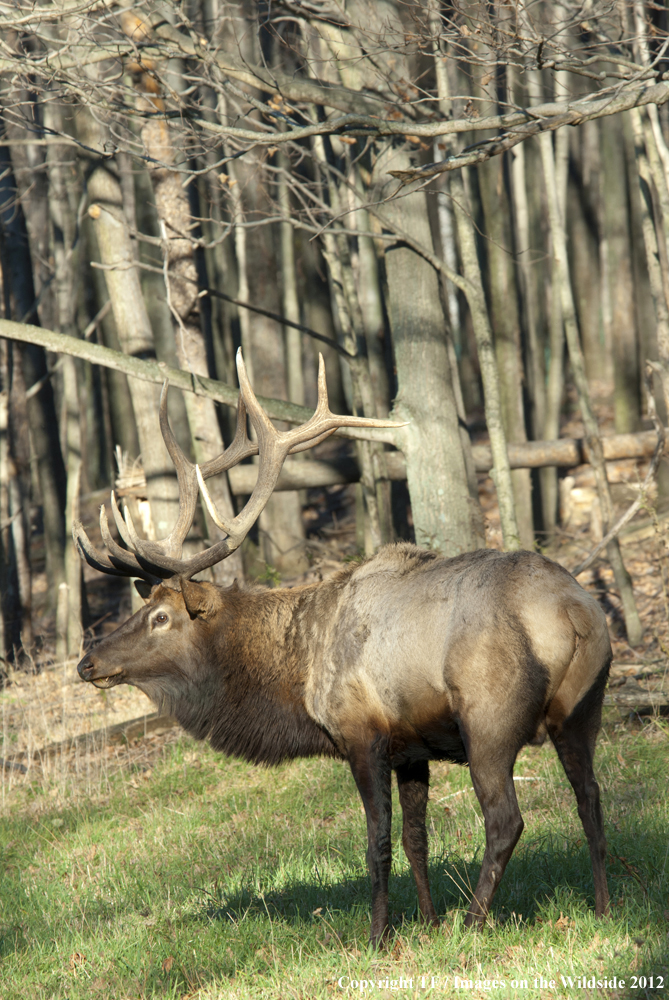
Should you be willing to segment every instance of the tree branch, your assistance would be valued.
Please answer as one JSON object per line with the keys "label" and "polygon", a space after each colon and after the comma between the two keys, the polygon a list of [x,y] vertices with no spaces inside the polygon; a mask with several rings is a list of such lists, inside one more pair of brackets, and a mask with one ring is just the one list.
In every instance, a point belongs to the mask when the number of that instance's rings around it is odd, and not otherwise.
{"label": "tree branch", "polygon": [[[0,336],[13,340],[36,344],[49,351],[71,355],[93,363],[119,371],[130,377],[153,383],[161,384],[166,380],[176,388],[209,398],[236,410],[239,390],[222,382],[170,367],[163,362],[145,360],[70,336],[45,329],[0,318]],[[303,423],[313,415],[309,408],[284,401],[258,396],[259,401],[270,418],[284,420],[293,423]],[[393,429],[369,429],[343,428],[337,433],[350,438],[376,441],[392,444],[399,442],[397,432]]]}
{"label": "tree branch", "polygon": [[[421,167],[400,171],[391,171],[392,175],[406,185],[417,180],[425,180],[445,172],[484,162],[532,136],[568,125],[579,125],[585,122],[649,104],[660,106],[669,100],[669,81],[645,86],[624,89],[615,97],[572,101],[559,104],[538,106],[520,113],[526,116],[525,122],[521,119],[518,123],[504,124],[504,120],[514,116],[497,116],[500,125],[491,125],[494,117],[478,120],[477,128],[513,128],[513,132],[508,132],[468,148],[457,154]],[[411,129],[412,134],[425,135],[419,125]],[[466,130],[453,128],[452,132]],[[432,134],[449,134],[445,131]],[[527,122],[527,118],[536,119]]]}

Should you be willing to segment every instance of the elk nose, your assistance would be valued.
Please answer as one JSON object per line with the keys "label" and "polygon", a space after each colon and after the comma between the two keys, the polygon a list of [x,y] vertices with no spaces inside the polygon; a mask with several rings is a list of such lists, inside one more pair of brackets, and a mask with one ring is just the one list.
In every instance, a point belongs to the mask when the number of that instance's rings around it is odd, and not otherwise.
{"label": "elk nose", "polygon": [[91,656],[88,653],[79,663],[77,669],[80,677],[84,680],[88,680],[94,669],[94,664]]}

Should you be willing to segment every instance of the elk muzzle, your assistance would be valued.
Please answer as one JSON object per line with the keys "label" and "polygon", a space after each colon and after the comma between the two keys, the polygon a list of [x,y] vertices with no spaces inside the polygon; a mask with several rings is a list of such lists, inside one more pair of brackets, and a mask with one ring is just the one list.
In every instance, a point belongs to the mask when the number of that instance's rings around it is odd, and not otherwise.
{"label": "elk muzzle", "polygon": [[79,663],[77,669],[82,680],[93,683],[97,688],[108,688],[123,682],[123,671],[121,667],[117,666],[107,666],[98,658],[96,658],[95,651],[90,651]]}

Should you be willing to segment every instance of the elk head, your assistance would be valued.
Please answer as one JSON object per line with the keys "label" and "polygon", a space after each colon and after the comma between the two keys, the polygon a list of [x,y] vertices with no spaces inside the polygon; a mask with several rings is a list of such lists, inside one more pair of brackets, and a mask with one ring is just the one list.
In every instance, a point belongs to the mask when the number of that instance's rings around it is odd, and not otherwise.
{"label": "elk head", "polygon": [[[139,578],[135,585],[148,603],[113,634],[114,641],[126,634],[132,641],[123,645],[132,657],[132,677],[123,662],[118,641],[105,657],[106,639],[79,663],[79,675],[102,688],[129,681],[153,696],[152,671],[166,669],[177,678],[198,669],[186,665],[197,662],[197,637],[206,635],[220,603],[220,588],[192,581],[192,577],[231,555],[241,544],[265,506],[274,489],[286,456],[311,448],[343,426],[368,428],[398,426],[390,421],[331,414],[329,407],[323,357],[319,356],[318,405],[308,422],[289,431],[278,431],[263,410],[251,388],[240,350],[236,356],[240,388],[235,436],[229,447],[218,457],[200,466],[191,463],[180,449],[167,418],[167,381],[163,387],[160,403],[160,425],[165,444],[176,469],[180,498],[178,519],[169,535],[159,542],[139,538],[127,506],[122,517],[112,490],[111,511],[124,547],[112,537],[104,504],[100,511],[100,530],[108,552],[100,552],[91,542],[79,521],[74,522],[73,536],[80,555],[94,568],[111,575]],[[220,514],[209,494],[204,481],[255,454],[259,454],[258,479],[248,502],[237,516],[227,519]],[[193,523],[199,489],[215,523],[226,533],[226,537],[198,554],[182,559],[182,545]],[[247,432],[247,413],[258,441],[252,441]]]}

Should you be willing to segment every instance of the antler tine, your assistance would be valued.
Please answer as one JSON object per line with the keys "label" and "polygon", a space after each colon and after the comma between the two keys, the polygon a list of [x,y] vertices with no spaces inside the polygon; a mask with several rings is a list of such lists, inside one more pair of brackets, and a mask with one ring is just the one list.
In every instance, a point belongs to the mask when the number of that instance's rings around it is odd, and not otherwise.
{"label": "antler tine", "polygon": [[342,427],[383,428],[405,426],[405,423],[381,419],[353,416],[334,415],[330,410],[327,389],[325,367],[323,356],[319,352],[318,395],[318,401],[316,409],[311,418],[304,424],[288,432],[283,432],[282,437],[291,440],[290,452],[294,453],[313,446]]}
{"label": "antler tine", "polygon": [[236,364],[240,388],[240,392],[254,428],[259,438],[258,451],[262,454],[261,442],[276,439],[280,432],[276,430],[265,412],[260,405],[251,386],[242,354],[241,348],[239,348],[236,357]]}
{"label": "antler tine", "polygon": [[[124,550],[111,535],[105,506],[100,509],[100,529],[107,552],[102,553],[91,543],[79,520],[73,524],[73,538],[80,555],[97,570],[116,576],[136,576],[153,583],[175,576],[190,577],[210,567],[230,554],[228,542],[224,540],[185,560],[180,558],[182,544],[192,524],[198,496],[198,487],[195,466],[183,453],[170,426],[167,411],[167,397],[169,385],[166,380],[162,388],[159,413],[162,436],[176,470],[179,486],[180,510],[175,524],[168,537],[158,542],[140,538],[135,528],[128,506],[124,504],[124,517],[120,513],[114,490],[111,494],[111,509],[119,534],[128,548]],[[232,466],[244,458],[257,452],[257,445],[249,440],[246,430],[246,408],[240,395],[237,416],[237,430],[232,443],[221,456],[205,464],[202,472],[208,477]]]}
{"label": "antler tine", "polygon": [[140,538],[137,532],[129,509],[126,504],[124,511],[126,533],[129,537],[134,556],[139,564],[146,569],[151,569],[160,576],[173,575],[185,562],[179,558],[171,555],[165,544],[167,540],[155,541]]}
{"label": "antler tine", "polygon": [[[126,542],[133,551],[140,551],[142,540],[137,533],[131,513],[127,504],[124,504],[123,519],[122,523],[124,527],[124,531],[121,536],[126,540],[126,535],[130,541]],[[120,533],[122,532],[119,526]]]}
{"label": "antler tine", "polygon": [[138,535],[128,506],[124,504],[124,518],[119,511],[114,492],[111,492],[111,504],[115,522],[120,535],[127,546],[129,550],[121,549],[110,534],[105,507],[100,508],[100,527],[104,542],[110,552],[112,564],[121,563],[125,568],[125,575],[139,575],[154,582],[174,574],[175,565],[179,561],[170,558],[163,550],[160,543],[143,540]]}
{"label": "antler tine", "polygon": [[[128,548],[132,551],[133,547],[133,540],[117,504],[114,490],[111,490],[110,503],[115,523],[120,536]],[[125,510],[128,510],[127,505],[125,505]]]}
{"label": "antler tine", "polygon": [[[179,494],[179,510],[176,522],[168,536],[160,541],[160,549],[171,556],[175,554],[180,556],[183,543],[192,525],[195,514],[198,494],[194,466],[183,452],[178,443],[169,423],[167,404],[169,383],[166,379],[161,391],[159,417],[161,431],[165,445],[176,469]],[[144,540],[137,538],[134,542],[134,547],[148,558],[157,550],[144,544]]]}
{"label": "antler tine", "polygon": [[204,477],[199,465],[196,465],[196,473],[199,487],[203,497],[205,504],[214,523],[229,536],[233,528],[233,521],[227,523],[221,516],[205,484]]}
{"label": "antler tine", "polygon": [[105,504],[100,507],[99,519],[100,529],[103,541],[108,551],[113,565],[120,563],[119,568],[123,567],[132,573],[139,567],[135,555],[132,551],[122,548],[115,540],[111,534],[109,527]]}
{"label": "antler tine", "polygon": [[181,484],[181,477],[193,471],[193,465],[183,452],[171,428],[169,421],[167,405],[169,385],[169,381],[165,379],[161,390],[159,412],[159,420],[162,437],[176,470],[178,480]]}
{"label": "antler tine", "polygon": [[241,390],[238,397],[235,435],[231,443],[221,455],[204,463],[200,467],[200,473],[203,479],[207,479],[229,469],[246,458],[258,453],[258,446],[256,442],[251,441],[248,436],[246,424],[246,416],[247,412]]}
{"label": "antler tine", "polygon": [[231,521],[226,523],[219,513],[204,483],[204,475],[198,470],[198,481],[207,508],[212,518],[219,528],[227,533],[231,552],[239,546],[266,504],[274,488],[284,460],[293,443],[283,433],[277,431],[260,405],[250,384],[241,349],[237,349],[236,362],[240,387],[240,399],[242,399],[258,437],[258,450],[260,457],[258,479],[249,500],[241,512]]}
{"label": "antler tine", "polygon": [[72,530],[73,541],[81,557],[95,569],[110,575],[117,576],[128,576],[127,572],[114,566],[107,555],[101,552],[92,544],[85,531],[80,520],[74,520]]}
{"label": "antler tine", "polygon": [[322,353],[319,351],[319,360],[317,382],[317,405],[315,415],[321,412],[329,414],[329,399],[327,386],[325,362]]}
{"label": "antler tine", "polygon": [[102,537],[109,554],[108,558],[111,565],[125,576],[139,576],[150,582],[156,583],[167,574],[158,566],[140,560],[135,552],[121,548],[110,533],[105,505],[102,505],[100,511],[100,529]]}
{"label": "antler tine", "polygon": [[174,571],[175,560],[180,558],[183,544],[192,525],[197,505],[198,489],[194,465],[185,455],[179,445],[169,423],[167,404],[169,382],[165,380],[161,391],[159,417],[162,436],[169,454],[176,469],[179,493],[179,510],[176,521],[169,534],[165,538],[155,541],[144,539],[138,535],[126,504],[124,510],[124,522],[115,516],[119,532],[126,543],[134,552],[144,566],[153,566],[160,575]]}
{"label": "antler tine", "polygon": [[[240,388],[239,396],[242,406],[238,406],[238,419],[236,439],[240,432],[240,428],[244,423],[244,437],[247,438],[246,432],[243,406],[247,411],[258,437],[257,449],[260,456],[258,480],[249,500],[241,512],[231,522],[226,522],[221,516],[204,483],[204,476],[201,470],[197,470],[198,480],[206,506],[215,524],[227,534],[231,552],[237,548],[250,529],[252,524],[266,504],[273,489],[283,461],[290,447],[288,442],[283,443],[281,433],[277,431],[260,405],[250,384],[241,349],[237,350],[236,363]],[[275,474],[268,474],[268,469],[275,469]]]}

